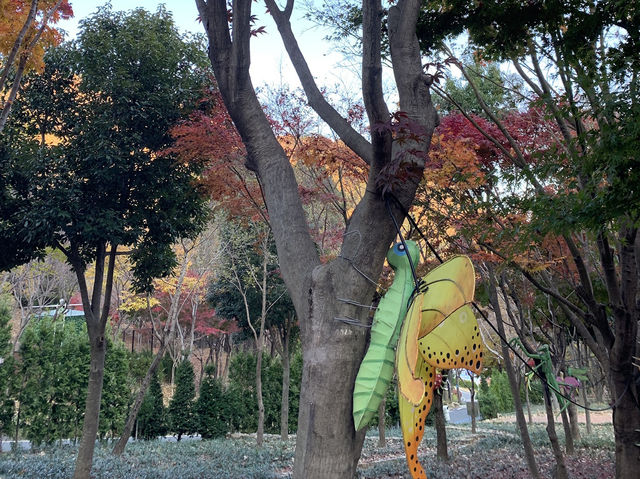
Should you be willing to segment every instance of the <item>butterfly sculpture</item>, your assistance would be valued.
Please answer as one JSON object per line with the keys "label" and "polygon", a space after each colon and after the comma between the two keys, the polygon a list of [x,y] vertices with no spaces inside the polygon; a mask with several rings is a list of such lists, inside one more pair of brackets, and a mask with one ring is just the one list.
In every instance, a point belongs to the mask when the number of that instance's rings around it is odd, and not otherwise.
{"label": "butterfly sculpture", "polygon": [[399,391],[398,397],[400,417],[405,453],[410,472],[414,479],[427,477],[418,460],[418,446],[424,434],[425,421],[433,400],[436,369],[464,368],[478,374],[482,369],[483,348],[476,319],[470,306],[473,299],[475,287],[475,275],[472,263],[467,256],[456,256],[435,268],[424,277],[415,293],[402,327],[396,352],[396,363]]}
{"label": "butterfly sculpture", "polygon": [[427,478],[417,458],[418,446],[424,434],[425,420],[432,403],[436,369],[464,368],[479,374],[481,369],[483,352],[476,319],[469,305],[473,298],[475,286],[475,275],[471,261],[465,256],[457,256],[435,268],[422,279],[417,289],[414,284],[409,259],[418,260],[418,248],[414,241],[405,241],[406,248],[399,242],[389,251],[387,258],[395,273],[393,284],[380,302],[373,319],[370,344],[359,370],[354,389],[353,406],[354,424],[357,430],[367,425],[377,410],[393,374],[394,354],[398,379],[400,419],[408,465],[413,478]]}

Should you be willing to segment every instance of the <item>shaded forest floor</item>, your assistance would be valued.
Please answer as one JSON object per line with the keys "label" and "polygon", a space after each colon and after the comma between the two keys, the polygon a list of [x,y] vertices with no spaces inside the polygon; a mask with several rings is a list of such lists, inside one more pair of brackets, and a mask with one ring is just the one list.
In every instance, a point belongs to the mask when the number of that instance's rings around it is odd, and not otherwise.
{"label": "shaded forest floor", "polygon": [[[118,458],[112,456],[108,444],[97,447],[92,477],[96,479],[236,479],[253,478],[270,479],[290,477],[295,446],[293,438],[286,442],[281,442],[277,436],[267,436],[265,446],[257,449],[253,435],[242,435],[231,438],[205,441],[189,439],[180,442],[144,441],[129,444],[124,455]],[[513,423],[480,422],[477,433],[472,435],[468,425],[447,425],[450,461],[444,462],[435,459],[435,432],[431,427],[427,430],[420,448],[420,459],[430,479],[448,479],[503,478],[524,479],[529,477],[518,434]],[[31,452],[13,452],[0,455],[0,479],[44,477],[54,479],[68,478],[72,475],[76,449],[72,446],[50,446]],[[577,445],[575,455],[565,457],[571,479],[602,479],[614,477],[614,449],[612,425],[596,423],[590,436],[582,426],[582,439]],[[377,433],[373,429],[367,437],[359,466],[360,478],[408,478],[399,429],[392,428],[387,433],[387,445],[379,448]],[[555,465],[543,424],[534,424],[530,429],[538,464],[544,477],[550,478]],[[559,424],[558,432],[562,439],[562,428]]]}

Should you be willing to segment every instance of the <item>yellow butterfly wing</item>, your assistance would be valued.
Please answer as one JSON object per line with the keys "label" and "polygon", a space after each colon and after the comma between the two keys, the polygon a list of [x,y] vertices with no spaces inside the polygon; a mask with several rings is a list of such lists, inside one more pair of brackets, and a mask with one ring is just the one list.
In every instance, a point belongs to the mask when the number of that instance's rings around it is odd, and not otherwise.
{"label": "yellow butterfly wing", "polygon": [[473,300],[475,289],[475,274],[472,262],[467,256],[456,256],[431,270],[423,279],[423,285],[421,289],[424,299],[422,307],[422,319],[418,336],[420,338],[424,337],[454,311]]}
{"label": "yellow butterfly wing", "polygon": [[426,479],[426,475],[421,465],[418,460],[418,447],[423,437],[425,429],[425,422],[433,401],[433,382],[435,378],[436,371],[434,367],[425,362],[422,358],[419,358],[416,371],[417,374],[423,387],[423,397],[417,406],[412,404],[404,398],[402,394],[398,394],[399,402],[399,408],[400,422],[403,435],[403,443],[408,466],[413,479]]}
{"label": "yellow butterfly wing", "polygon": [[398,381],[399,397],[403,397],[413,405],[417,405],[422,401],[425,391],[425,386],[423,381],[416,377],[415,371],[419,356],[418,336],[421,320],[421,312],[424,296],[419,294],[413,301],[408,311],[402,326],[398,346],[396,352],[396,366]]}
{"label": "yellow butterfly wing", "polygon": [[478,324],[470,305],[466,304],[456,310],[429,333],[418,341],[420,353],[426,362],[435,367],[445,369],[465,368],[477,374],[481,372],[482,367],[483,347],[478,328]]}
{"label": "yellow butterfly wing", "polygon": [[398,377],[398,385],[401,395],[413,405],[418,405],[424,397],[425,385],[423,381],[419,379],[416,373],[416,366],[420,349],[418,342],[440,324],[453,312],[465,304],[473,300],[475,285],[475,275],[472,263],[467,256],[456,256],[435,268],[424,277],[419,293],[415,296],[403,324],[396,353],[396,365]]}

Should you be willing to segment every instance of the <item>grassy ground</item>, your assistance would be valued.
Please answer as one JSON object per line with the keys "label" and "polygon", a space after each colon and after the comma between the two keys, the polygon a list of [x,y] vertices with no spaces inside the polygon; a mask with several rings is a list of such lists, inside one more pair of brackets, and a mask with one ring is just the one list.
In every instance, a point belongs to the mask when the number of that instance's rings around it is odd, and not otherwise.
{"label": "grassy ground", "polygon": [[[122,457],[116,458],[111,455],[109,446],[97,447],[92,476],[97,479],[175,479],[285,478],[290,476],[294,452],[294,441],[282,442],[276,437],[268,436],[263,448],[257,448],[251,435],[210,441],[189,440],[178,443],[154,441],[131,443]],[[430,479],[444,479],[505,478],[524,479],[529,477],[523,457],[519,436],[513,424],[481,422],[476,434],[472,436],[469,425],[447,426],[450,461],[445,463],[435,459],[435,431],[427,430],[420,449],[420,459]],[[76,450],[73,446],[60,447],[48,447],[32,453],[6,453],[0,457],[0,479],[20,478],[61,479],[71,477]],[[582,428],[583,439],[577,446],[577,454],[566,458],[571,478],[600,479],[614,477],[613,462],[613,434],[611,424],[595,425],[591,436]],[[387,446],[379,448],[377,434],[372,431],[366,439],[359,468],[360,476],[364,478],[408,478],[399,429],[392,429],[387,432]],[[551,477],[554,463],[543,424],[534,424],[530,429],[537,460],[544,477]]]}

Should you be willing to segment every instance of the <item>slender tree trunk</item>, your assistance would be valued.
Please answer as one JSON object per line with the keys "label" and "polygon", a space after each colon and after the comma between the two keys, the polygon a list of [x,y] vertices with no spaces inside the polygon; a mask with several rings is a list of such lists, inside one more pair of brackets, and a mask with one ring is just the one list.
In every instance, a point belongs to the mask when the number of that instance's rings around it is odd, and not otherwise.
{"label": "slender tree trunk", "polygon": [[568,479],[568,475],[562,450],[559,443],[555,427],[555,420],[551,400],[551,396],[549,388],[546,382],[544,384],[544,397],[547,420],[547,425],[546,430],[551,443],[552,449],[556,463],[553,476],[554,479]]}
{"label": "slender tree trunk", "polygon": [[575,449],[573,440],[573,436],[571,427],[566,409],[561,412],[561,418],[564,432],[565,436],[565,447],[567,455],[572,455],[575,453]]}
{"label": "slender tree trunk", "polygon": [[582,395],[583,403],[585,407],[584,409],[585,413],[586,429],[587,434],[589,435],[592,433],[591,410],[590,412],[586,384],[582,386]]}
{"label": "slender tree trunk", "polygon": [[378,413],[378,432],[379,436],[378,447],[382,448],[386,446],[385,427],[385,415],[386,397],[383,397],[379,404]]}
{"label": "slender tree trunk", "polygon": [[445,417],[443,409],[443,393],[444,389],[441,389],[442,393],[435,391],[433,397],[433,405],[435,416],[435,426],[437,438],[437,458],[444,461],[448,461],[449,459]]}
{"label": "slender tree trunk", "polygon": [[257,350],[256,371],[256,389],[258,413],[257,440],[257,445],[262,446],[264,438],[264,406],[262,390],[262,380],[261,376],[262,366],[262,348],[258,346]]}
{"label": "slender tree trunk", "polygon": [[476,434],[477,430],[477,424],[475,396],[475,383],[473,374],[470,374],[471,380],[470,396],[471,412],[471,419],[472,431],[471,429],[472,434]]}
{"label": "slender tree trunk", "polygon": [[567,410],[568,412],[569,420],[571,431],[572,438],[574,443],[580,441],[581,437],[579,425],[578,413],[576,404],[570,403]]}
{"label": "slender tree trunk", "polygon": [[[515,410],[516,420],[522,441],[529,471],[532,478],[539,479],[541,476],[535,458],[534,451],[528,431],[527,425],[522,406],[515,371],[512,363],[508,346],[504,341],[501,341],[501,349],[507,375],[513,399]],[[502,338],[506,337],[503,320],[502,311],[498,295],[497,286],[497,282],[493,270],[489,268],[489,296],[490,302],[494,311],[497,327]]]}
{"label": "slender tree trunk", "polygon": [[283,371],[282,386],[281,409],[281,416],[280,420],[281,424],[281,440],[285,442],[288,438],[289,405],[290,374],[289,340],[288,334],[284,341],[283,347],[282,362]]}
{"label": "slender tree trunk", "polygon": [[529,391],[529,387],[525,387],[525,398],[527,410],[528,418],[528,424],[532,426],[533,422],[531,407]]}
{"label": "slender tree trunk", "polygon": [[129,414],[119,439],[112,452],[115,455],[121,455],[124,451],[133,430],[134,425],[136,425],[137,417],[138,413],[150,384],[151,380],[161,361],[164,350],[164,345],[163,343],[154,358],[141,384],[135,400]]}
{"label": "slender tree trunk", "polygon": [[73,479],[89,479],[91,470],[96,438],[98,431],[101,400],[104,372],[104,367],[106,351],[106,342],[103,333],[94,331],[90,333],[90,365],[89,378],[81,442],[78,451]]}

